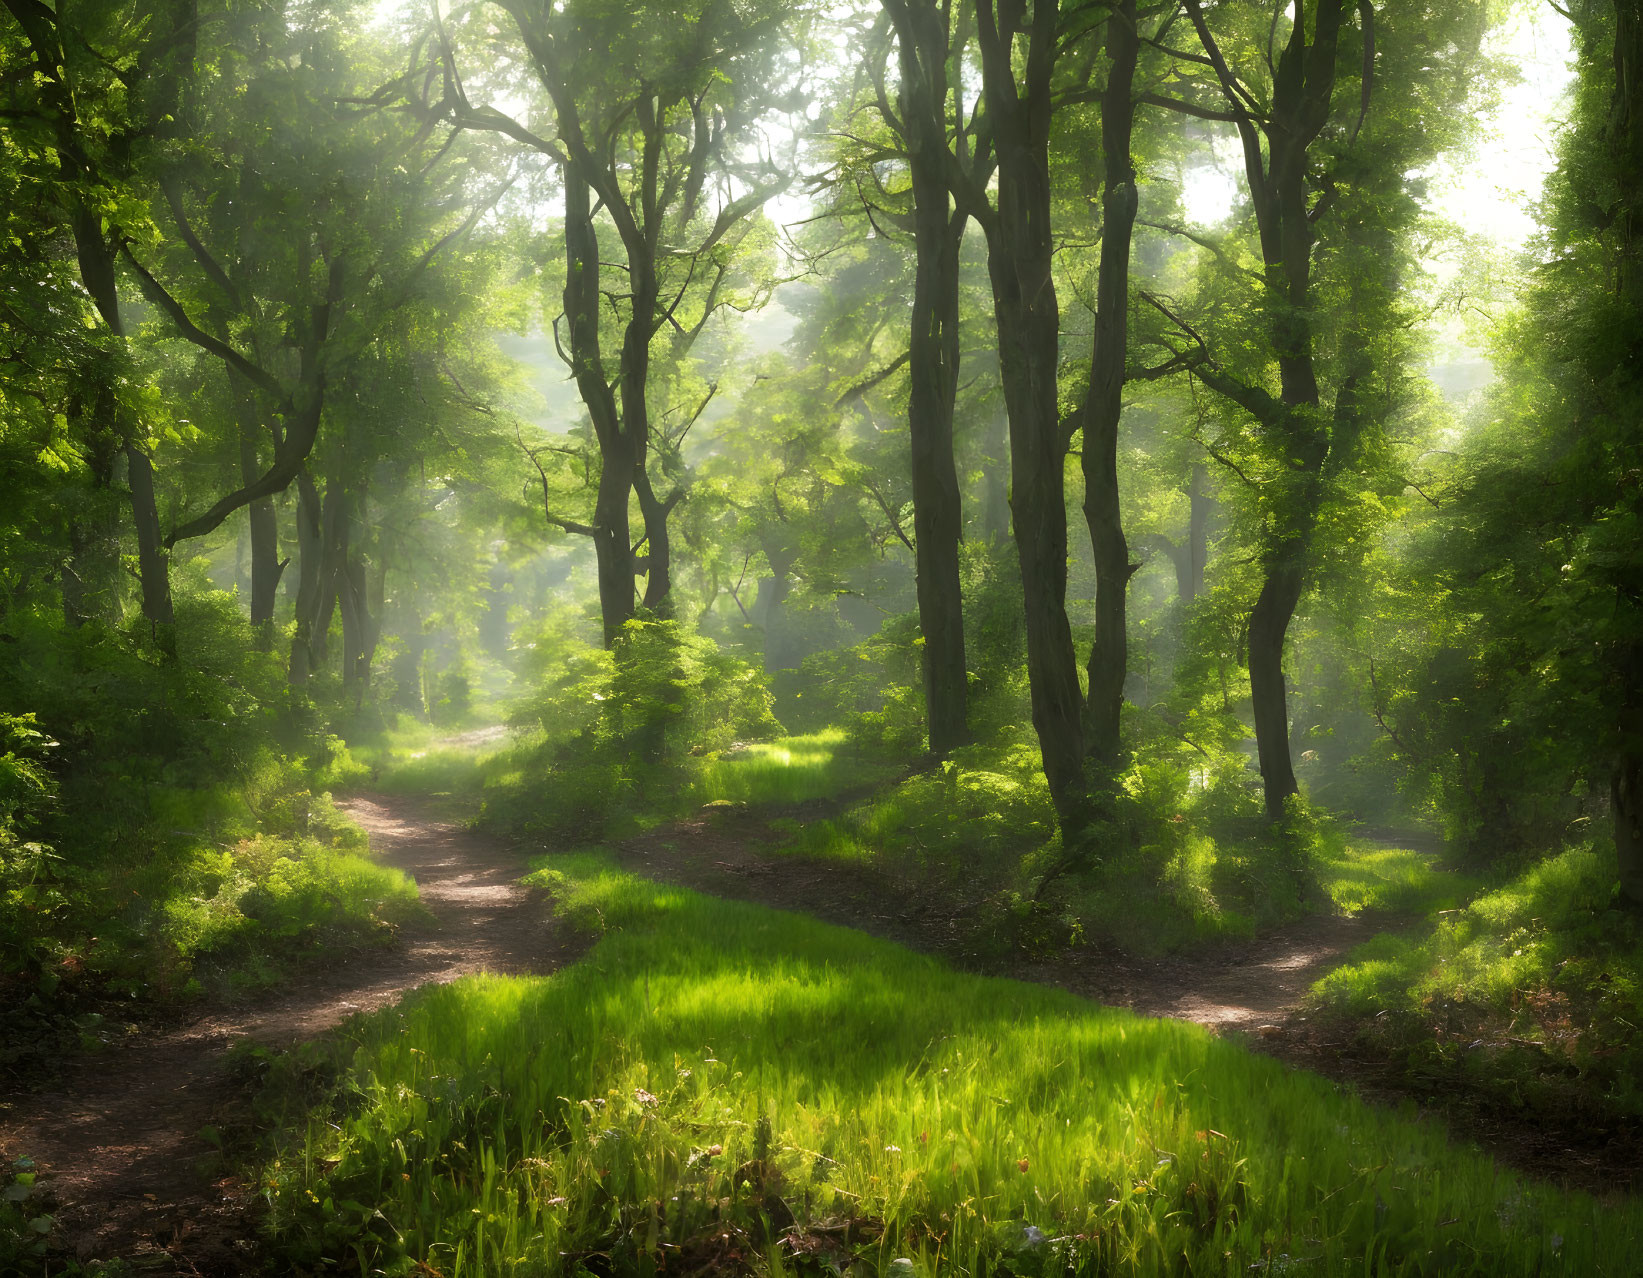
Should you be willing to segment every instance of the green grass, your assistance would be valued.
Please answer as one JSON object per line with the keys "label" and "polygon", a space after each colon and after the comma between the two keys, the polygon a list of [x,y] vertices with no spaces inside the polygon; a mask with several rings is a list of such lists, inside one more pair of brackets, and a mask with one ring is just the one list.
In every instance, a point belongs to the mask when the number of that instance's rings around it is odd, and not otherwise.
{"label": "green grass", "polygon": [[[338,1039],[335,1101],[296,1123],[294,1141],[261,1173],[283,1266],[403,1274],[424,1265],[445,1275],[706,1272],[899,1274],[989,1273],[1615,1274],[1633,1272],[1643,1214],[1530,1185],[1448,1142],[1440,1128],[1362,1107],[1316,1076],[1291,1072],[1189,1025],[1105,1010],[1041,987],[968,976],[846,929],[638,881],[589,852],[544,867],[564,912],[603,937],[585,960],[548,978],[481,977],[419,991],[398,1008],[352,1022]],[[288,1072],[312,1081],[312,1060]]]}
{"label": "green grass", "polygon": [[1421,1073],[1448,1072],[1464,1080],[1469,1089],[1516,1107],[1528,1106],[1558,1118],[1594,1122],[1615,1114],[1643,1115],[1643,1051],[1635,1027],[1643,1023],[1643,934],[1635,919],[1614,908],[1612,849],[1576,847],[1539,862],[1512,880],[1478,896],[1466,908],[1444,910],[1423,935],[1376,937],[1315,986],[1311,998],[1321,1013],[1355,1021],[1373,1045],[1404,1056]]}
{"label": "green grass", "polygon": [[1389,848],[1373,842],[1344,836],[1327,841],[1318,851],[1318,880],[1323,890],[1339,911],[1352,916],[1364,910],[1404,914],[1425,914],[1459,908],[1482,888],[1481,880],[1444,867],[1435,855],[1409,849]]}
{"label": "green grass", "polygon": [[524,787],[525,763],[533,749],[532,742],[497,725],[480,724],[459,732],[401,716],[396,727],[372,737],[364,747],[354,746],[355,756],[369,762],[366,778],[355,783],[382,793],[412,796],[429,801],[452,816],[470,817],[477,806],[495,795]]}
{"label": "green grass", "polygon": [[746,745],[704,762],[691,793],[696,804],[724,801],[755,805],[796,803],[814,799],[832,797],[888,777],[892,769],[882,761],[872,761],[848,746],[845,729],[835,728],[813,733]]}

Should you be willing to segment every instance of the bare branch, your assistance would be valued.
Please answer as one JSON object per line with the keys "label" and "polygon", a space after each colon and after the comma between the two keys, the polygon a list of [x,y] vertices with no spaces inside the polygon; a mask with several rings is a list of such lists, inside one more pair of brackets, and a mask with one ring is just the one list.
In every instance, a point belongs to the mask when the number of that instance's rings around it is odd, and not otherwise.
{"label": "bare branch", "polygon": [[1145,92],[1137,96],[1138,103],[1156,106],[1199,119],[1221,122],[1237,123],[1247,118],[1242,111],[1222,110],[1201,106],[1187,101],[1152,92]]}

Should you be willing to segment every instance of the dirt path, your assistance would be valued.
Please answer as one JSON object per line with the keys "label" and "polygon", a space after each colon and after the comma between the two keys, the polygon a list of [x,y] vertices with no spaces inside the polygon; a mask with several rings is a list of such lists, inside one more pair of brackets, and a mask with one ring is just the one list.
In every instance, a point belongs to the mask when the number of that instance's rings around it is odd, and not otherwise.
{"label": "dirt path", "polygon": [[366,829],[378,858],[413,875],[432,919],[404,930],[402,947],[304,976],[301,988],[263,998],[242,1008],[212,1010],[179,1029],[75,1062],[51,1091],[0,1100],[0,1158],[32,1157],[41,1175],[40,1204],[55,1217],[55,1238],[78,1259],[124,1257],[148,1273],[235,1274],[248,1269],[251,1195],[230,1178],[213,1179],[200,1170],[214,1150],[199,1134],[234,1096],[223,1066],[229,1047],[243,1039],[280,1047],[317,1035],[359,1012],[380,1008],[417,984],[448,981],[475,971],[550,971],[567,956],[544,903],[519,887],[520,858],[493,839],[430,817],[415,800],[355,798],[340,805]]}

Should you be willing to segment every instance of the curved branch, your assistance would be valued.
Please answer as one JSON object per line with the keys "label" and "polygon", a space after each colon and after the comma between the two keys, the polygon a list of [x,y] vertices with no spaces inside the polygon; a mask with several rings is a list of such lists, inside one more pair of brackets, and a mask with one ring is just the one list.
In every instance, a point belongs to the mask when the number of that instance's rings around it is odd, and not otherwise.
{"label": "curved branch", "polygon": [[160,309],[166,313],[188,341],[220,359],[289,409],[290,399],[284,387],[273,376],[226,343],[206,333],[193,323],[180,303],[132,254],[129,243],[123,243],[120,249],[138,278],[143,292]]}

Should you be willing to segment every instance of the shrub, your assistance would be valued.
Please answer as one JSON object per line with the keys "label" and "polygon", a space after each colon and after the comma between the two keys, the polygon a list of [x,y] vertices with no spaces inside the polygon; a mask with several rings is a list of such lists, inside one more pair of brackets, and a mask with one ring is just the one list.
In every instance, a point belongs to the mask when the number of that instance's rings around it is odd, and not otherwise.
{"label": "shrub", "polygon": [[555,839],[597,837],[640,812],[666,812],[691,791],[704,758],[737,742],[774,736],[782,731],[762,672],[674,621],[646,616],[631,620],[609,652],[572,641],[557,646],[557,656],[539,672],[539,689],[512,717],[515,727],[540,731],[544,741],[512,781],[491,787],[485,803],[488,817]]}

